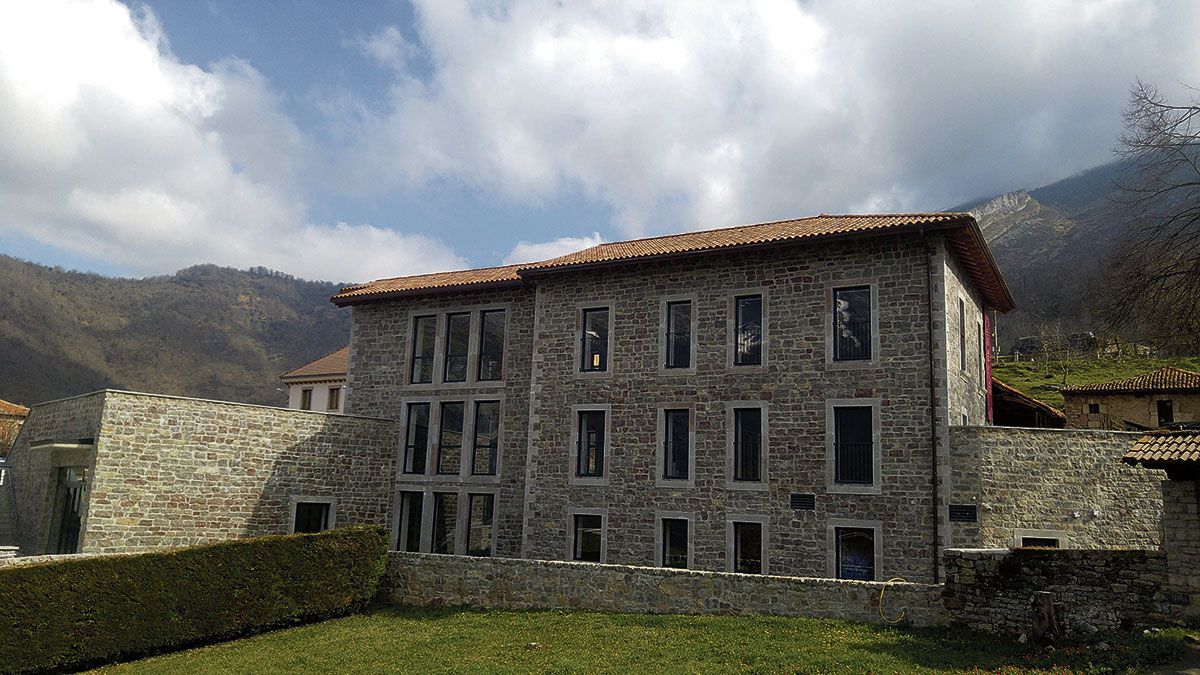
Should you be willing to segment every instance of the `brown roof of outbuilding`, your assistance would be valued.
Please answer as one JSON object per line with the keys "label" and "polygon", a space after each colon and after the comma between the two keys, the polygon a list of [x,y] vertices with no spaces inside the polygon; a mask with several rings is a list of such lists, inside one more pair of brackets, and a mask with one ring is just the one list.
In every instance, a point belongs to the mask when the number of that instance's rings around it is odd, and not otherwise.
{"label": "brown roof of outbuilding", "polygon": [[1058,419],[1066,421],[1066,414],[1051,405],[1037,399],[993,377],[992,382],[994,393],[1006,396],[1013,400],[1018,401],[1027,406],[1038,409],[1046,414]]}
{"label": "brown roof of outbuilding", "polygon": [[1061,394],[1119,394],[1153,392],[1173,392],[1200,391],[1200,373],[1185,370],[1173,367],[1165,367],[1158,370],[1133,377],[1102,383],[1061,388]]}
{"label": "brown roof of outbuilding", "polygon": [[1163,463],[1200,463],[1200,431],[1174,431],[1143,435],[1124,456],[1123,461],[1133,464],[1143,464],[1151,466]]}
{"label": "brown roof of outbuilding", "polygon": [[338,376],[345,377],[349,369],[349,347],[343,347],[316,360],[283,374],[280,379],[289,380],[317,379]]}
{"label": "brown roof of outbuilding", "polygon": [[0,399],[0,415],[13,416],[27,416],[30,409],[27,407],[6,401]]}
{"label": "brown roof of outbuilding", "polygon": [[332,302],[342,305],[398,295],[515,283],[544,274],[735,249],[761,248],[835,237],[864,236],[926,230],[944,232],[952,248],[985,296],[990,307],[1005,312],[1013,307],[1012,297],[984,241],[974,218],[968,213],[911,213],[907,214],[828,215],[653,237],[620,242],[605,243],[552,259],[520,265],[388,279],[348,287],[332,297]]}

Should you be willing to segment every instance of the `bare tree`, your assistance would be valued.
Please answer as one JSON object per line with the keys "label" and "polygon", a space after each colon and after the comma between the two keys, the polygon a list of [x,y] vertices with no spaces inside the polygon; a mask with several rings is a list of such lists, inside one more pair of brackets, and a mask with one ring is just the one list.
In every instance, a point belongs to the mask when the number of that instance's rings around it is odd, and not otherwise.
{"label": "bare tree", "polygon": [[1154,327],[1150,337],[1160,348],[1194,351],[1200,348],[1200,100],[1194,96],[1186,104],[1170,103],[1154,86],[1140,81],[1133,85],[1128,106],[1124,112],[1125,126],[1117,153],[1129,165],[1118,185],[1118,211],[1127,223],[1126,236],[1110,262],[1109,289],[1113,294],[1105,305],[1104,315],[1113,328]]}

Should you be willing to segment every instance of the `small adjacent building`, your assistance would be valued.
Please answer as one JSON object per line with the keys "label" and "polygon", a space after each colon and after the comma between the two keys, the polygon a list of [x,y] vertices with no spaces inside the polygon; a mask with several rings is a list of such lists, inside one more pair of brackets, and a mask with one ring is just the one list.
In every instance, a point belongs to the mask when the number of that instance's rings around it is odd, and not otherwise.
{"label": "small adjacent building", "polygon": [[281,379],[287,387],[289,409],[344,413],[346,384],[349,365],[349,346],[341,348],[314,361],[282,374]]}
{"label": "small adjacent building", "polygon": [[0,457],[6,456],[14,442],[23,423],[29,412],[29,408],[0,399]]}
{"label": "small adjacent building", "polygon": [[993,407],[993,422],[994,426],[1037,428],[1064,428],[1066,424],[1066,415],[1055,407],[1030,396],[1011,386],[994,378],[991,380]]}
{"label": "small adjacent building", "polygon": [[1200,422],[1200,373],[1172,367],[1165,367],[1153,372],[1109,382],[1062,388],[1061,392],[1064,397],[1068,428],[1080,428],[1122,430],[1147,430]]}

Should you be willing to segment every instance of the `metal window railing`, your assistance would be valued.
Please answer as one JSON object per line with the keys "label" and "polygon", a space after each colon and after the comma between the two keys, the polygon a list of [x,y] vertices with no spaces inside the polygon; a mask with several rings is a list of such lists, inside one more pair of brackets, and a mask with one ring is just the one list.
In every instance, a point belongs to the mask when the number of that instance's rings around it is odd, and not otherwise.
{"label": "metal window railing", "polygon": [[870,485],[873,481],[873,444],[869,442],[852,443],[848,442],[837,442],[836,447],[836,482],[846,484],[863,484]]}

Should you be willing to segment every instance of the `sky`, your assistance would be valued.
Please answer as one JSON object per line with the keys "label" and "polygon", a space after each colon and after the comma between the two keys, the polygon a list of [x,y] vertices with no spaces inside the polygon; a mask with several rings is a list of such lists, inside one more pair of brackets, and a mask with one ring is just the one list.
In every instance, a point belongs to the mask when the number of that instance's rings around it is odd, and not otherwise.
{"label": "sky", "polygon": [[345,282],[546,258],[606,241],[825,213],[940,210],[1010,190],[1037,187],[1112,160],[1129,86],[1139,77],[1179,99],[1200,81],[1200,3],[1135,0],[970,2],[962,1],[763,0],[746,2],[355,0],[329,1],[207,0],[0,0],[0,252],[43,263],[119,276],[160,275],[198,263],[267,267],[305,278]]}

